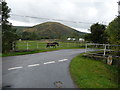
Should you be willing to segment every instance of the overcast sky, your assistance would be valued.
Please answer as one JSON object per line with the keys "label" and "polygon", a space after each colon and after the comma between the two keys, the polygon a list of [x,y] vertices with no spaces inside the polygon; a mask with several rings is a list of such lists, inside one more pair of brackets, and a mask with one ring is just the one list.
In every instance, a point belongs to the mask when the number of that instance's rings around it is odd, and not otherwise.
{"label": "overcast sky", "polygon": [[[45,22],[50,21],[54,21],[54,22],[57,20],[53,20],[51,19],[55,19],[66,20],[64,21],[57,21],[61,23],[74,28],[80,31],[84,32],[88,32],[88,28],[89,29],[91,24],[87,24],[90,23],[94,23],[99,22],[105,24],[107,24],[115,18],[118,13],[118,6],[117,4],[118,0],[6,0],[6,1],[11,9],[11,14],[15,14],[24,16],[28,16],[44,18],[49,18],[49,20],[43,19],[39,19],[23,17],[15,16],[11,16],[11,18],[9,18],[9,20],[13,25],[18,26],[31,26]],[[64,22],[67,20],[68,21],[75,21],[75,23],[73,22]],[[88,22],[86,23],[78,23],[80,22]]]}

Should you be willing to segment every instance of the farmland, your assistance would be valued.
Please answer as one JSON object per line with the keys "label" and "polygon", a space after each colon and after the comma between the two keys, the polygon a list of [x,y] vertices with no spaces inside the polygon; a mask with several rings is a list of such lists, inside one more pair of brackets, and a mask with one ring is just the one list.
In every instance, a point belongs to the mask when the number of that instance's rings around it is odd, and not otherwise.
{"label": "farmland", "polygon": [[[34,50],[38,49],[36,50],[50,49],[54,48],[55,47],[51,47],[47,48],[46,47],[47,42],[43,41],[17,41],[16,46],[16,50]],[[63,49],[76,48],[80,48],[84,46],[84,44],[82,44],[79,42],[60,42],[59,40],[58,44],[59,42],[59,46],[56,46],[56,49]]]}
{"label": "farmland", "polygon": [[[47,41],[38,41],[32,40],[34,41],[30,40],[25,40],[21,41],[17,41],[15,46],[17,47],[13,48],[12,52],[8,53],[1,54],[0,56],[4,56],[2,57],[6,56],[10,56],[23,55],[37,53],[51,51],[63,49],[77,49],[84,48],[85,47],[84,43],[76,42],[67,42],[69,41],[65,42],[61,41],[57,41],[59,44],[60,45],[55,47],[57,48],[53,47],[50,47],[46,48],[47,42]],[[48,41],[50,42],[55,42],[53,41]]]}

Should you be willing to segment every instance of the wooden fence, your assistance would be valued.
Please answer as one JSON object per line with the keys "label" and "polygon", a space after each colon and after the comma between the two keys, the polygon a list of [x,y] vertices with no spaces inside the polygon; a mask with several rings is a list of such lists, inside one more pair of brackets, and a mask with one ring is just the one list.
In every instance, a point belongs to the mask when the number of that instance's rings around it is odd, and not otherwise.
{"label": "wooden fence", "polygon": [[[115,48],[116,47],[120,47],[120,45],[116,45],[106,44],[102,44],[90,43],[86,43],[85,48],[85,52],[87,53],[89,49],[95,49],[93,50],[103,51],[103,54],[101,55],[106,56],[106,52],[111,51],[115,51],[113,48],[114,47]],[[120,50],[118,50],[115,52],[120,52]]]}

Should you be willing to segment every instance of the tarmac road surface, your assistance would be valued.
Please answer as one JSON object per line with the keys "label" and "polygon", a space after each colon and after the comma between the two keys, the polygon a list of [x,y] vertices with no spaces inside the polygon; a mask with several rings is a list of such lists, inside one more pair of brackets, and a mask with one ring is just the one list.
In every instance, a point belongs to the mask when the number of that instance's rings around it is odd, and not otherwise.
{"label": "tarmac road surface", "polygon": [[69,64],[72,58],[81,53],[85,52],[85,49],[65,49],[63,50],[62,50],[47,52],[33,54],[25,55],[16,56],[4,57],[2,61],[3,65],[2,63],[3,68],[2,71],[3,78],[2,76],[3,82],[3,87],[16,88],[56,88],[60,87],[65,88],[74,88],[76,87],[73,82],[70,76],[69,69]]}

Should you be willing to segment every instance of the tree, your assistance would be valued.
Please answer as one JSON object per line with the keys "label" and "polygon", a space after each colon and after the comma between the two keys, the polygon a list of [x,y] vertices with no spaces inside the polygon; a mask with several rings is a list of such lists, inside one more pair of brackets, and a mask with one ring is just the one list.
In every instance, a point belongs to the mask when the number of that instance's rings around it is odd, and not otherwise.
{"label": "tree", "polygon": [[106,30],[106,32],[108,35],[108,39],[110,42],[110,43],[118,45],[120,45],[120,16],[119,16],[115,18],[108,26]]}
{"label": "tree", "polygon": [[8,22],[10,21],[6,20],[10,17],[9,14],[11,10],[7,5],[8,4],[4,1],[2,1],[2,52],[5,53],[10,51],[11,49],[12,51],[12,43],[16,41],[18,37],[16,33],[16,30],[12,28],[12,24]]}
{"label": "tree", "polygon": [[[110,22],[106,30],[106,32],[108,35],[108,39],[111,44],[120,45],[120,16],[116,17],[111,23]],[[117,55],[120,55],[119,49],[120,51],[120,46],[117,46],[113,48],[115,51],[119,51],[114,53]]]}
{"label": "tree", "polygon": [[91,33],[87,35],[85,35],[85,39],[89,40],[87,41],[92,41],[94,43],[107,43],[107,38],[105,32],[106,26],[105,25],[96,23],[97,24],[93,24],[90,28]]}
{"label": "tree", "polygon": [[31,33],[29,32],[23,32],[22,35],[22,39],[25,40],[30,40]]}
{"label": "tree", "polygon": [[91,34],[87,33],[89,34],[85,34],[83,38],[87,41],[91,41]]}

